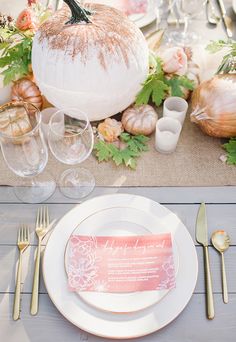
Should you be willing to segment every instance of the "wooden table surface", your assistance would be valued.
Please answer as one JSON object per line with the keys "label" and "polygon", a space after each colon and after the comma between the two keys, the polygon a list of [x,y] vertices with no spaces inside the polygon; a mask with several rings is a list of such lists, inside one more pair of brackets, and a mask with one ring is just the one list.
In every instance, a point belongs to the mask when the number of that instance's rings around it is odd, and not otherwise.
{"label": "wooden table surface", "polygon": [[[97,187],[90,197],[116,192],[142,195],[161,203],[177,214],[189,230],[195,242],[199,261],[199,274],[196,288],[190,302],[182,313],[171,324],[157,332],[137,340],[148,342],[214,342],[235,342],[236,330],[236,187],[193,188],[167,187],[152,188],[138,187],[119,188],[105,187]],[[36,212],[39,205],[22,204],[17,201],[12,188],[1,186],[0,191],[0,341],[7,342],[50,342],[54,340],[58,342],[88,341],[92,342],[105,340],[81,331],[66,320],[62,316],[53,305],[48,296],[42,278],[40,286],[39,313],[36,317],[32,317],[29,312],[34,265],[33,260],[37,242],[36,236],[33,232]],[[215,305],[215,319],[211,321],[206,319],[205,310],[205,296],[203,258],[202,247],[198,245],[195,239],[195,227],[196,217],[199,205],[203,200],[207,205],[207,211],[209,231],[209,236],[215,229],[225,229],[231,237],[231,245],[225,256],[227,274],[228,278],[229,301],[227,305],[223,303],[221,289],[220,255],[210,246],[210,257],[213,280],[213,285]],[[15,282],[15,272],[17,264],[18,254],[16,243],[17,231],[21,222],[29,225],[31,230],[31,244],[25,253],[24,265],[21,319],[15,323],[12,319],[12,310]],[[59,219],[77,204],[76,201],[72,201],[62,196],[58,190],[48,201],[51,218]],[[206,25],[205,16],[203,15],[191,25],[210,39],[225,38],[222,22],[217,28],[211,28]],[[230,8],[229,13],[235,18]]]}
{"label": "wooden table surface", "polygon": [[[204,188],[163,188],[132,187],[134,188],[96,188],[91,197],[115,192],[142,195],[161,203],[177,214],[189,230],[195,242],[199,260],[199,274],[195,292],[185,310],[169,325],[158,332],[140,339],[141,341],[150,342],[158,341],[163,342],[202,342],[209,341],[220,342],[224,341],[231,342],[235,341],[236,331],[236,187]],[[42,278],[40,288],[39,313],[35,318],[29,314],[33,272],[33,261],[37,240],[33,231],[36,212],[39,205],[22,204],[16,201],[12,188],[2,187],[0,191],[0,259],[1,263],[0,272],[0,341],[13,342],[51,342],[53,338],[58,342],[88,341],[92,342],[105,340],[93,336],[81,331],[66,320],[62,316],[53,305],[48,296]],[[209,236],[216,229],[225,229],[231,237],[231,245],[225,256],[229,291],[229,304],[223,304],[221,290],[220,255],[210,246],[210,257],[213,280],[213,285],[215,304],[215,319],[211,321],[207,320],[205,314],[205,296],[202,247],[197,244],[195,240],[195,227],[196,217],[199,205],[204,200],[207,205]],[[15,281],[15,270],[18,254],[16,243],[17,230],[21,222],[27,223],[31,230],[31,245],[25,253],[24,265],[22,306],[21,319],[16,322],[12,321],[12,309]],[[58,190],[48,202],[51,218],[59,219],[77,204],[67,199],[65,199]]]}

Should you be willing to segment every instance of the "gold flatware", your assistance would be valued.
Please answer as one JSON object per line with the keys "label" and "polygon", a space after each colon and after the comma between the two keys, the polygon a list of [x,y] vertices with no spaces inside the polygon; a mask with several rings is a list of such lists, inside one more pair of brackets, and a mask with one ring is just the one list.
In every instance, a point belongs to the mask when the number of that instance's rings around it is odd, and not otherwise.
{"label": "gold flatware", "polygon": [[226,31],[228,37],[231,38],[233,37],[233,24],[232,20],[226,13],[226,9],[223,0],[217,0],[218,4],[221,14],[222,19],[225,27]]}
{"label": "gold flatware", "polygon": [[36,221],[36,227],[35,231],[38,238],[38,245],[35,263],[34,277],[33,281],[33,285],[31,301],[31,313],[32,315],[36,315],[38,311],[38,307],[39,285],[39,278],[40,264],[41,248],[42,240],[47,233],[49,228],[49,218],[48,207],[45,206],[38,209]]}
{"label": "gold flatware", "polygon": [[217,16],[214,5],[213,4],[212,0],[207,0],[206,5],[206,10],[208,23],[213,25],[217,25],[219,23],[220,19],[220,18],[221,17]]}
{"label": "gold flatware", "polygon": [[20,317],[20,302],[21,286],[22,266],[22,257],[24,252],[29,245],[30,241],[29,234],[29,230],[27,226],[26,225],[22,225],[19,229],[18,234],[18,238],[17,243],[19,251],[19,259],[17,273],[16,283],[14,299],[13,316],[13,320],[18,320]]}
{"label": "gold flatware", "polygon": [[227,281],[226,274],[224,257],[224,253],[229,247],[230,243],[230,239],[228,234],[223,230],[218,230],[214,232],[213,233],[211,238],[212,242],[212,243],[216,250],[221,254],[221,258],[222,266],[221,268],[222,272],[222,279],[223,295],[223,299],[224,303],[228,303],[228,296]]}
{"label": "gold flatware", "polygon": [[208,319],[213,319],[215,314],[214,313],[214,304],[213,295],[212,282],[210,269],[210,265],[208,247],[208,234],[207,223],[206,210],[205,203],[202,203],[200,206],[197,218],[196,227],[196,240],[203,246],[204,250],[204,264],[205,270],[206,292],[206,297],[207,315]]}

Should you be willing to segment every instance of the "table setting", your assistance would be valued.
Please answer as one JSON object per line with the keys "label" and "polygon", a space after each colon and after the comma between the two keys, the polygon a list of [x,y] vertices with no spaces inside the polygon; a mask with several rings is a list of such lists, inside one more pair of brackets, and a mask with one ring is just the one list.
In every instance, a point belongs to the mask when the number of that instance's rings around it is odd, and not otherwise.
{"label": "table setting", "polygon": [[0,340],[13,341],[87,341],[92,342],[121,340],[148,341],[233,341],[236,330],[235,214],[236,204],[236,130],[235,119],[236,89],[235,84],[236,56],[236,1],[220,0],[118,0],[47,0],[3,1],[0,5],[0,258]]}

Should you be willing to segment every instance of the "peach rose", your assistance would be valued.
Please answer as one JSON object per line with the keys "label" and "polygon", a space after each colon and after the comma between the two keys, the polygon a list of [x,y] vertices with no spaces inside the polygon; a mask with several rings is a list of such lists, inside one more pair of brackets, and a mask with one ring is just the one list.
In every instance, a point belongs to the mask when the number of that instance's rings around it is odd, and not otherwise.
{"label": "peach rose", "polygon": [[117,120],[109,118],[107,118],[107,119],[98,125],[98,132],[103,136],[104,140],[111,143],[117,141],[120,135],[124,130],[121,122],[118,122]]}
{"label": "peach rose", "polygon": [[166,50],[162,53],[160,57],[162,58],[163,62],[163,69],[165,73],[169,73],[174,74],[181,76],[186,74],[188,66],[188,61],[187,56],[182,47],[174,47]]}
{"label": "peach rose", "polygon": [[29,30],[36,30],[36,25],[34,16],[31,10],[29,9],[24,9],[19,15],[16,22],[16,26],[19,30],[24,31],[31,29]]}
{"label": "peach rose", "polygon": [[29,7],[32,6],[32,5],[37,3],[39,1],[37,0],[28,0],[28,5]]}

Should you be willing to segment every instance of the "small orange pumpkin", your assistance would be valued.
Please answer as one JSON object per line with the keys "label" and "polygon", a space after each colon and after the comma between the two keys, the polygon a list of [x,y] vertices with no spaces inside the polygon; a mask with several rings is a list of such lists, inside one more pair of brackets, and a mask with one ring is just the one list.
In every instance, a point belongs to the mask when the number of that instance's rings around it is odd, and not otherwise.
{"label": "small orange pumpkin", "polygon": [[12,101],[23,101],[31,103],[37,107],[39,109],[43,108],[42,107],[43,101],[41,93],[38,87],[34,82],[27,78],[22,78],[14,83],[12,87],[12,94],[11,92]]}

